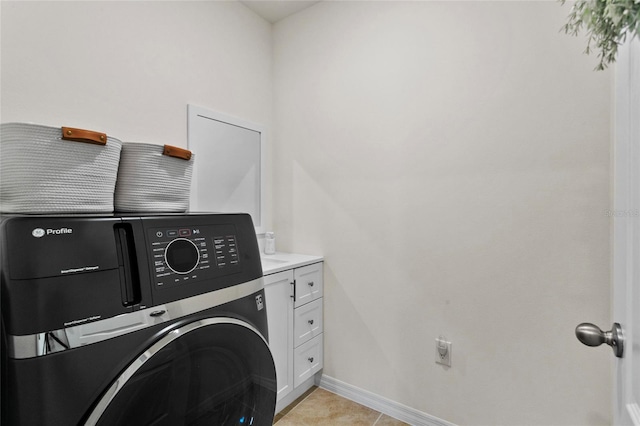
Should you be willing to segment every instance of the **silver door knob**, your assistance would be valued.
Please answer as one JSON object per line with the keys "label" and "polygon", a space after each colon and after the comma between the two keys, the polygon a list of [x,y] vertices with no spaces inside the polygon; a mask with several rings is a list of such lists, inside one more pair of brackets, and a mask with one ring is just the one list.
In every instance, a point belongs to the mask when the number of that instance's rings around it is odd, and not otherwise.
{"label": "silver door knob", "polygon": [[621,358],[624,352],[624,339],[622,331],[622,328],[619,323],[613,323],[611,331],[603,331],[595,325],[590,323],[582,323],[577,326],[575,332],[578,339],[584,344],[588,346],[595,347],[605,343],[612,347],[615,356]]}

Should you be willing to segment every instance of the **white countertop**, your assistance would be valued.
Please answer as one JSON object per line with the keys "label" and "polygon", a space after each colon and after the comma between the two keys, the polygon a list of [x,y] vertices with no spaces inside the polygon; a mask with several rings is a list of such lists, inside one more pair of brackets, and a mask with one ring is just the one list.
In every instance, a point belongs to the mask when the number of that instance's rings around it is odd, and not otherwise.
{"label": "white countertop", "polygon": [[261,254],[261,258],[263,273],[263,275],[268,275],[298,267],[304,266],[323,261],[323,256],[317,256],[307,255],[288,253],[277,252],[272,255]]}

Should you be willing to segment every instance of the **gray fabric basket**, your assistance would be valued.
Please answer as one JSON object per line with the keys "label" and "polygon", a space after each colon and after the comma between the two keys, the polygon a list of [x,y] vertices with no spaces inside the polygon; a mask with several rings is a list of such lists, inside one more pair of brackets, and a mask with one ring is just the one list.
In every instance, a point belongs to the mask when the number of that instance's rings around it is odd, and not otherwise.
{"label": "gray fabric basket", "polygon": [[67,135],[63,138],[63,128],[25,123],[2,123],[0,127],[0,211],[7,213],[25,213],[29,214],[52,213],[105,213],[112,212],[114,208],[114,192],[122,143],[117,139],[103,134],[85,130],[64,128]]}
{"label": "gray fabric basket", "polygon": [[[121,212],[184,212],[188,210],[193,166],[195,156],[189,151],[174,147],[144,143],[124,142],[116,186],[114,202],[115,210]],[[175,151],[186,156],[179,158],[172,155]]]}

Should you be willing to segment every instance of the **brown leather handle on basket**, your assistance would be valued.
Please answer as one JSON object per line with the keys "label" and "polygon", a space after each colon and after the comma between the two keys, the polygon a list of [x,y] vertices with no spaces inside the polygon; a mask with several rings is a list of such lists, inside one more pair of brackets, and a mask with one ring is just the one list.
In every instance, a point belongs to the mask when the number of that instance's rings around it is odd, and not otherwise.
{"label": "brown leather handle on basket", "polygon": [[65,140],[75,141],[88,143],[102,145],[106,145],[107,141],[107,135],[104,133],[81,129],[66,127],[62,127],[62,139]]}
{"label": "brown leather handle on basket", "polygon": [[192,156],[192,152],[186,149],[168,145],[164,145],[163,155],[165,155],[186,160],[190,160]]}

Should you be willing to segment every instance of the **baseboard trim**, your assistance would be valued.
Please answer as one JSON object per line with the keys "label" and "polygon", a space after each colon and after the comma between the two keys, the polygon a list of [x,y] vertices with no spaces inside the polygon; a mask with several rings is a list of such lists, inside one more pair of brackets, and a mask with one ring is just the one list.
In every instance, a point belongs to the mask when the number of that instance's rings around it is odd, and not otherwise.
{"label": "baseboard trim", "polygon": [[323,374],[320,379],[319,386],[329,391],[375,410],[414,426],[455,426],[454,424],[441,419],[370,392]]}

